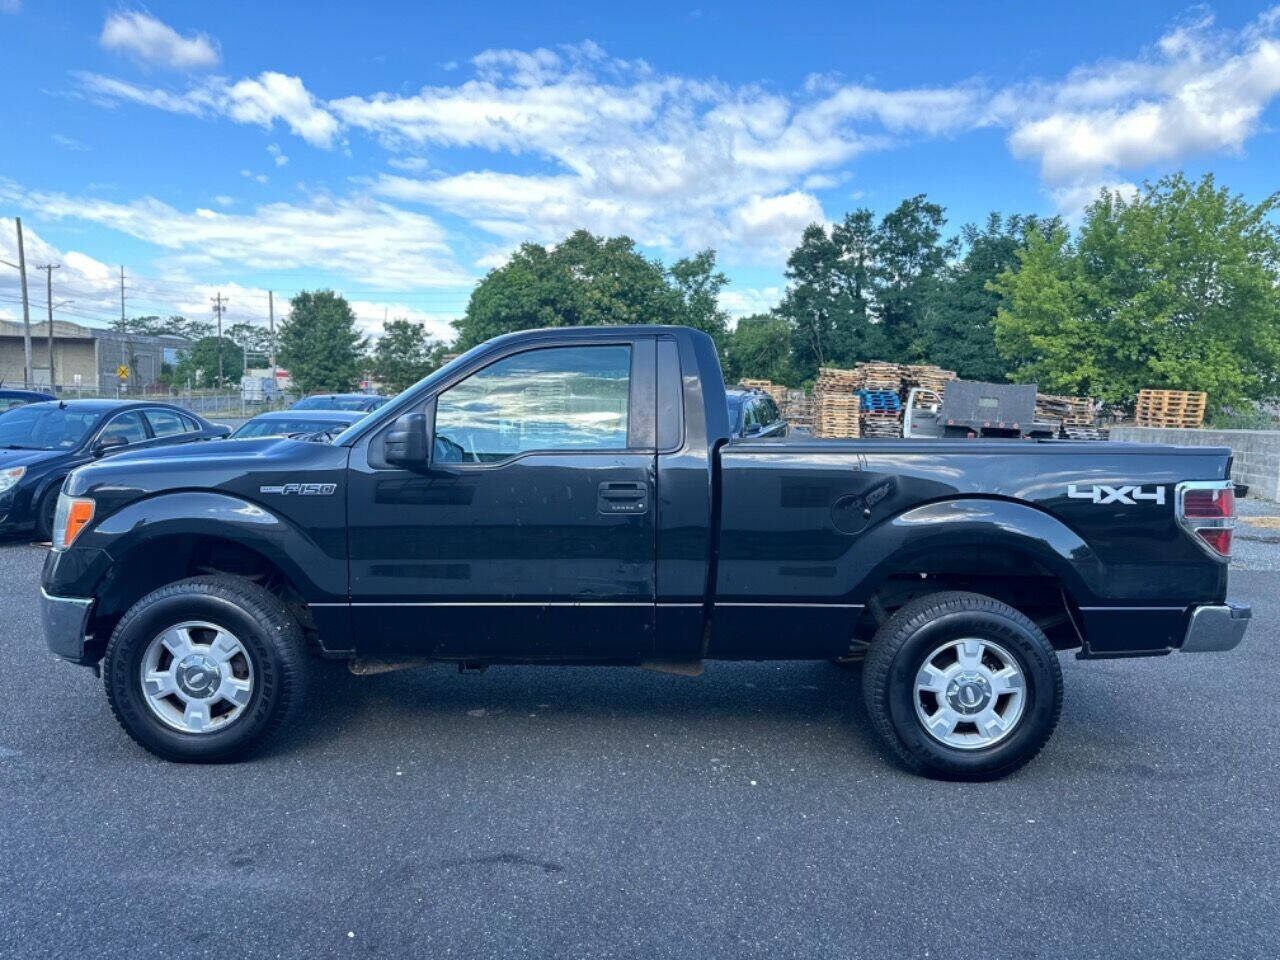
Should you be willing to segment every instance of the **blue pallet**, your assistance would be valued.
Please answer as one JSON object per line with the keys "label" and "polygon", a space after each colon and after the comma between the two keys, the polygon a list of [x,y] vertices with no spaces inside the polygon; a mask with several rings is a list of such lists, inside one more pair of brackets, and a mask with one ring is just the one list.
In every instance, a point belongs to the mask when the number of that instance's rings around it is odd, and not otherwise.
{"label": "blue pallet", "polygon": [[864,390],[858,391],[861,407],[864,411],[883,412],[897,412],[901,410],[901,402],[896,393],[886,390]]}

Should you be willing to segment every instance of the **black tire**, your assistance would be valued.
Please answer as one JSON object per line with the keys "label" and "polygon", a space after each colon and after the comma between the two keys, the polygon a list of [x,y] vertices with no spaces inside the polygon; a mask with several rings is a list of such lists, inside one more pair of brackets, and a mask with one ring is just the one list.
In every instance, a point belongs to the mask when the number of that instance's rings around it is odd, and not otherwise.
{"label": "black tire", "polygon": [[[182,762],[227,762],[245,758],[296,715],[304,698],[308,656],[300,624],[278,597],[249,581],[227,576],[200,576],[168,584],[143,597],[130,608],[114,630],[104,656],[104,683],[111,709],[126,732],[141,746],[164,759]],[[187,621],[205,621],[232,632],[247,653],[253,672],[253,685],[242,713],[219,729],[201,733],[184,732],[162,722],[147,702],[141,679],[143,658],[150,643],[167,629]]]}
{"label": "black tire", "polygon": [[[863,688],[867,711],[880,738],[909,770],[939,779],[976,781],[997,779],[1013,772],[1034,758],[1048,741],[1061,713],[1063,686],[1057,655],[1041,630],[1025,616],[1008,605],[984,595],[957,591],[937,593],[916,599],[898,610],[878,631],[869,649],[863,675]],[[1025,700],[1020,718],[1010,732],[990,746],[972,749],[950,746],[930,734],[917,714],[915,680],[927,656],[947,642],[972,636],[998,643],[1016,659],[1025,679]]]}
{"label": "black tire", "polygon": [[56,481],[39,499],[35,513],[35,534],[37,541],[42,542],[51,541],[58,497],[62,486],[62,481]]}

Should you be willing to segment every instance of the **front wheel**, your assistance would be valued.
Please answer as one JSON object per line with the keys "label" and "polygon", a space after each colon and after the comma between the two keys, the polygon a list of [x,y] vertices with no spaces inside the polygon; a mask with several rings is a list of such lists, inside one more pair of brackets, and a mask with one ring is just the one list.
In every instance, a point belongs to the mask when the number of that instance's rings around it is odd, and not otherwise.
{"label": "front wheel", "polygon": [[1005,776],[1031,760],[1048,741],[1061,711],[1063,685],[1056,653],[1039,627],[1015,609],[988,596],[958,591],[926,595],[902,607],[878,631],[868,653],[863,676],[864,698],[874,726],[885,743],[909,769],[941,779],[990,780]]}
{"label": "front wheel", "polygon": [[134,604],[117,625],[105,653],[104,683],[111,709],[128,734],[145,749],[167,760],[196,762],[224,762],[244,757],[287,722],[301,704],[306,666],[305,641],[297,621],[279,598],[253,583],[236,578],[209,576],[186,579],[157,589]]}

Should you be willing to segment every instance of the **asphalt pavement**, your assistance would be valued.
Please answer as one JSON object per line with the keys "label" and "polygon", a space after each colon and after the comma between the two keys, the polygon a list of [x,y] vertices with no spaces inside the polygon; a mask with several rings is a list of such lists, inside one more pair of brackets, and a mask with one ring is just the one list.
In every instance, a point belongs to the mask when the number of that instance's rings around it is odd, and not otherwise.
{"label": "asphalt pavement", "polygon": [[1280,573],[1243,562],[1233,576],[1233,595],[1254,603],[1254,624],[1242,648],[1228,654],[1085,663],[1063,655],[1066,699],[1059,731],[1035,763],[1000,783],[963,785],[923,780],[897,769],[874,743],[853,675],[824,663],[711,664],[697,680],[628,669],[506,667],[464,677],[442,666],[358,680],[331,664],[320,672],[304,721],[250,763],[204,767],[166,764],[137,749],[115,723],[92,672],[52,660],[39,637],[37,586],[43,547],[0,542],[0,957],[188,957],[927,958],[1262,958],[1280,954],[1280,700],[1277,696]]}

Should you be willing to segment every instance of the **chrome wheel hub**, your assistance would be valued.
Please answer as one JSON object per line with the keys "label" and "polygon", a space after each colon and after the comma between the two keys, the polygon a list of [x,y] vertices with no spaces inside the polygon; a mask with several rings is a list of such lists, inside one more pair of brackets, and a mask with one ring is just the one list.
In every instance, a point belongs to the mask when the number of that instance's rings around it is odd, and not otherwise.
{"label": "chrome wheel hub", "polygon": [[252,696],[254,682],[253,665],[246,649],[236,636],[215,624],[192,621],[174,625],[152,640],[143,655],[139,677],[145,701],[153,714],[169,727],[187,733],[203,734],[225,728],[243,713]]}
{"label": "chrome wheel hub", "polygon": [[926,731],[939,742],[960,749],[977,749],[990,746],[1004,739],[1015,729],[1023,714],[1026,696],[1026,680],[1020,664],[1006,648],[992,641],[978,638],[965,638],[941,644],[929,654],[918,671],[914,687],[914,700],[917,716]]}

